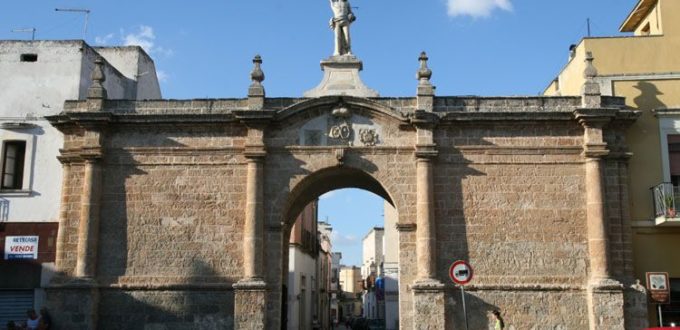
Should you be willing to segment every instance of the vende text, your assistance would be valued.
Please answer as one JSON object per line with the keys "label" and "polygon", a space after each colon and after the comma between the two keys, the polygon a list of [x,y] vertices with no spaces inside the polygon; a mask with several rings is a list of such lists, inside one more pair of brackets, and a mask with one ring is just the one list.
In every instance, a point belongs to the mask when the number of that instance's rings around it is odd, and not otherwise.
{"label": "vende text", "polygon": [[10,252],[33,252],[34,250],[34,246],[11,246],[10,248]]}

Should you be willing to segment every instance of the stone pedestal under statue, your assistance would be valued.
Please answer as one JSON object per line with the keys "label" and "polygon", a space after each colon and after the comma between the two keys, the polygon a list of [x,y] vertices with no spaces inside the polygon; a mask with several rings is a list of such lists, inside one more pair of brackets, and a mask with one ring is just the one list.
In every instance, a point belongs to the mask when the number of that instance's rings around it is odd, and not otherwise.
{"label": "stone pedestal under statue", "polygon": [[363,63],[356,56],[350,55],[341,55],[339,56],[332,56],[327,59],[321,61],[321,68],[324,73],[321,83],[315,88],[304,93],[304,97],[309,97],[309,98],[326,96],[331,95],[345,95],[359,97],[378,97],[379,95],[375,90],[371,89],[364,84],[360,78],[359,73],[363,68]]}

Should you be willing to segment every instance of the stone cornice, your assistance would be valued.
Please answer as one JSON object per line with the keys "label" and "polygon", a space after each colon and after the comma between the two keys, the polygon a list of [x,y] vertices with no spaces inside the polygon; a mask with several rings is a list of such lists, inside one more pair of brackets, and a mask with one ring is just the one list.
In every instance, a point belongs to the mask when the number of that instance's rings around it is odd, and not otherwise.
{"label": "stone cornice", "polygon": [[437,157],[438,155],[437,146],[434,144],[425,144],[423,145],[416,145],[414,155],[415,153],[416,158],[421,159],[433,159]]}
{"label": "stone cornice", "polygon": [[235,118],[245,125],[249,127],[259,127],[257,128],[265,127],[271,123],[275,117],[276,112],[272,110],[235,110],[233,114]]}
{"label": "stone cornice", "polygon": [[266,157],[267,153],[267,150],[266,150],[264,145],[246,145],[245,148],[243,155],[250,160],[258,161],[262,160]]}
{"label": "stone cornice", "polygon": [[601,158],[606,156],[609,155],[609,151],[607,148],[607,144],[605,143],[588,143],[590,144],[586,144],[583,153],[586,158]]}
{"label": "stone cornice", "polygon": [[621,109],[609,108],[577,108],[573,113],[575,119],[581,124],[585,126],[592,127],[602,127],[610,122],[615,119],[620,110]]}
{"label": "stone cornice", "polygon": [[435,113],[423,110],[415,110],[414,112],[409,114],[408,118],[410,123],[414,126],[418,128],[431,129],[437,126],[441,118]]}
{"label": "stone cornice", "polygon": [[415,232],[416,230],[417,225],[414,223],[397,223],[396,225],[397,231],[402,232]]}
{"label": "stone cornice", "polygon": [[670,117],[680,117],[680,108],[664,108],[662,109],[653,109],[652,112],[653,113],[655,117],[659,118]]}
{"label": "stone cornice", "polygon": [[530,112],[456,112],[436,113],[441,116],[441,124],[456,122],[489,121],[568,121],[573,120],[573,114],[570,112],[543,112],[534,111]]}
{"label": "stone cornice", "polygon": [[103,153],[102,148],[98,147],[84,147],[82,148],[66,150],[62,149],[60,151],[61,154],[56,158],[63,164],[81,163],[87,161],[91,162],[95,162],[99,161],[103,159]]}

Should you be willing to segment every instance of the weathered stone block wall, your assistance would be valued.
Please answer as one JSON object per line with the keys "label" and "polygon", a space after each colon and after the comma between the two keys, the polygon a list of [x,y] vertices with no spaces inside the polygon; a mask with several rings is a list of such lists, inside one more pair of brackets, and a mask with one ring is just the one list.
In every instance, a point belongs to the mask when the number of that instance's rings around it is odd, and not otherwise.
{"label": "weathered stone block wall", "polygon": [[128,291],[106,290],[101,292],[98,329],[188,329],[234,329],[234,291],[186,291],[182,290],[174,291]]}
{"label": "weathered stone block wall", "polygon": [[586,278],[588,259],[585,227],[584,172],[581,156],[581,131],[575,123],[572,128],[564,125],[535,125],[522,123],[522,129],[501,124],[496,125],[452,127],[437,134],[437,142],[441,148],[435,172],[435,183],[439,274],[443,280],[448,278],[448,266],[457,259],[468,259],[479,274],[474,283],[513,284],[520,278],[522,283],[564,284],[580,284]]}
{"label": "weathered stone block wall", "polygon": [[63,241],[62,250],[57,252],[56,263],[59,271],[68,276],[73,275],[75,269],[78,237],[78,231],[80,215],[81,195],[84,173],[84,167],[81,165],[69,165],[69,176],[63,179],[63,185],[62,190],[66,195],[65,204],[60,206],[66,213],[66,220],[60,226],[59,231],[63,231]]}
{"label": "weathered stone block wall", "polygon": [[[488,329],[493,328],[494,321],[491,312],[500,308],[505,321],[505,329],[571,329],[575,330],[588,329],[588,315],[587,306],[585,302],[587,298],[585,291],[571,290],[533,290],[519,291],[508,288],[496,290],[480,290],[476,291],[466,290],[465,297],[469,329]],[[464,329],[464,318],[462,308],[461,291],[456,288],[449,288],[447,292],[447,320],[446,329]]]}

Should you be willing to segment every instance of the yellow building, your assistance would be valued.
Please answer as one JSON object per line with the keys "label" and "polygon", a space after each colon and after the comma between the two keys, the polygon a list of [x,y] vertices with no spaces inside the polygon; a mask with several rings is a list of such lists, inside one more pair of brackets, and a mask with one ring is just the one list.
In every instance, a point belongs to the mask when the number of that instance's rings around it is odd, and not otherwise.
{"label": "yellow building", "polygon": [[351,317],[357,317],[363,315],[361,310],[362,306],[360,296],[363,290],[361,275],[361,268],[354,266],[342,266],[340,270],[339,279],[340,288],[342,293],[340,299],[339,304],[342,310],[341,314],[341,318],[344,319]]}
{"label": "yellow building", "polygon": [[[569,62],[545,90],[544,95],[579,95],[585,80],[583,76],[586,54],[592,53],[598,73],[597,79],[603,95],[624,96],[628,106],[641,112],[641,117],[629,130],[626,137],[633,155],[630,159],[628,171],[629,183],[628,189],[629,209],[621,212],[630,214],[634,276],[645,284],[645,272],[668,272],[671,282],[673,304],[662,307],[664,324],[680,323],[680,215],[675,210],[675,204],[680,204],[680,96],[680,0],[640,0],[620,27],[620,32],[633,33],[624,36],[610,37],[584,38],[578,45],[571,46]],[[656,305],[649,304],[650,325],[657,324]],[[612,251],[628,254],[632,251]]]}

